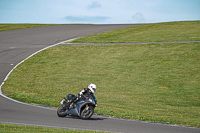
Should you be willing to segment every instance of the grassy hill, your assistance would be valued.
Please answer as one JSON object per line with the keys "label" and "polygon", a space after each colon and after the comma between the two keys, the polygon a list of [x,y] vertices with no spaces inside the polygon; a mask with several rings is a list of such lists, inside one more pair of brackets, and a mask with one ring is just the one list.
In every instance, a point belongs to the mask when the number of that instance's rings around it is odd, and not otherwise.
{"label": "grassy hill", "polygon": [[[10,97],[19,100],[30,103],[35,103],[49,105],[58,107],[62,97],[69,93],[76,94],[89,84],[93,83],[97,84],[98,89],[95,95],[98,101],[98,107],[94,109],[96,113],[109,115],[131,119],[145,120],[159,122],[172,123],[195,126],[200,126],[199,117],[200,119],[200,92],[199,88],[200,82],[200,43],[177,43],[165,44],[161,43],[157,44],[152,43],[148,44],[113,45],[100,45],[96,46],[92,45],[68,46],[58,46],[50,48],[39,53],[18,66],[11,74],[2,88],[4,93]],[[75,42],[96,42],[101,43],[116,42],[143,42],[166,41],[177,41],[200,40],[200,30],[195,30],[200,28],[199,20],[194,22],[183,22],[165,23],[142,25],[132,27],[85,37],[74,41]],[[152,36],[152,38],[147,38]]]}
{"label": "grassy hill", "polygon": [[81,38],[77,39],[72,42],[77,43],[122,43],[143,42],[153,42],[174,41],[199,41],[200,39],[200,21],[184,21],[182,22],[174,22],[162,23],[150,24],[135,26],[107,32],[103,33],[96,34]]}

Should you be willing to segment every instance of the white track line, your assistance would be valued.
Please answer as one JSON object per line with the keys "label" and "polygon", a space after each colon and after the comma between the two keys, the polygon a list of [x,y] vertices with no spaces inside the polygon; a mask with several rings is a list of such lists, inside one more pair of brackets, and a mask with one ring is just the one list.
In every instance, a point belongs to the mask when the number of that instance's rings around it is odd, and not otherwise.
{"label": "white track line", "polygon": [[7,95],[4,95],[1,89],[5,82],[8,78],[9,76],[16,67],[31,57],[40,52],[47,49],[58,45],[63,44],[65,43],[73,40],[77,38],[72,38],[74,39],[70,39],[65,41],[60,42],[56,44],[51,45],[40,50],[32,54],[23,60],[11,69],[11,70],[7,75],[2,83],[1,82],[0,89],[0,96],[1,96],[5,98],[14,102],[27,105],[32,106],[33,106],[46,109],[54,110],[56,110],[51,108],[45,107],[44,107],[37,105],[30,104],[18,101],[6,96]]}
{"label": "white track line", "polygon": [[[46,49],[56,46],[64,44],[66,44],[66,42],[69,42],[75,39],[76,39],[78,38],[74,38],[72,39],[71,39],[57,43],[58,44],[54,44],[50,46],[44,48],[34,53],[23,60],[19,63],[9,72],[0,86],[0,96],[1,96],[14,102],[27,105],[41,108],[46,109],[52,110],[56,110],[57,109],[53,109],[48,107],[43,107],[39,105],[35,105],[22,102],[18,101],[6,96],[6,95],[3,94],[1,88],[11,73],[15,68],[26,60],[38,53]],[[72,128],[64,127],[50,126],[44,125],[28,124],[21,123],[5,122],[1,122],[0,120],[0,123],[10,124],[19,125],[35,126],[48,127],[56,128],[67,129],[71,129],[84,130],[82,129]],[[163,125],[170,126],[178,126],[186,128],[192,128],[194,127],[183,126],[185,125],[181,126],[176,124],[171,124],[159,123],[147,121],[140,121],[136,120],[134,121],[138,122],[153,124]],[[106,118],[121,120],[129,121],[133,121],[134,120],[128,120],[121,118],[121,119],[119,118],[105,117]],[[86,130],[88,129],[83,129]],[[102,117],[101,115],[100,117]],[[97,115],[98,117],[98,114]]]}

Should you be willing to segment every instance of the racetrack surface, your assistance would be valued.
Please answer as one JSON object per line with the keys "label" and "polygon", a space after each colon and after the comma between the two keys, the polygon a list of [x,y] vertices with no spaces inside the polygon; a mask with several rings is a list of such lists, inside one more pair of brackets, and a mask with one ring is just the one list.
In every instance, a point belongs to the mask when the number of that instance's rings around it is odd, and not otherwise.
{"label": "racetrack surface", "polygon": [[[167,133],[199,133],[200,129],[196,128],[182,127],[175,125],[156,123],[138,121],[121,119],[116,118],[102,117],[104,116],[93,115],[91,119],[87,120],[82,120],[76,117],[72,117],[60,118],[56,115],[56,109],[51,109],[51,108],[32,105],[23,103],[9,99],[1,93],[0,100],[0,123],[6,123],[23,125],[40,126],[68,129],[93,130],[108,131],[112,132],[143,133],[154,133],[158,132]],[[32,28],[17,30],[0,32],[0,83],[2,83],[9,72],[20,62],[29,56],[38,51],[44,48],[57,43],[74,38],[107,31],[132,26],[134,25],[59,25],[57,26],[52,26]]]}

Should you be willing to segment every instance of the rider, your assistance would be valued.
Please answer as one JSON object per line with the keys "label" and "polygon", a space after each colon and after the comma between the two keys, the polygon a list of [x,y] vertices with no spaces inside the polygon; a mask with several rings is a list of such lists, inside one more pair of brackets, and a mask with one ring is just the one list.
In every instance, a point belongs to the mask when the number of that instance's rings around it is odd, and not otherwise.
{"label": "rider", "polygon": [[81,91],[80,91],[78,95],[75,95],[77,96],[73,99],[71,100],[73,101],[68,102],[67,107],[65,108],[69,109],[70,104],[76,100],[82,97],[86,97],[87,95],[91,95],[95,101],[95,106],[97,106],[97,101],[94,95],[95,92],[97,88],[95,84],[91,84],[87,87],[89,88],[85,88]]}

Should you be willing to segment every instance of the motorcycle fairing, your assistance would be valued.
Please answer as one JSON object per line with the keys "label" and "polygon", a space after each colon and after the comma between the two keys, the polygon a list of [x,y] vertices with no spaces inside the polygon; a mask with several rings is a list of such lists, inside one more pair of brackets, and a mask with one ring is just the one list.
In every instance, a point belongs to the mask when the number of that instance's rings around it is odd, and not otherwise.
{"label": "motorcycle fairing", "polygon": [[84,98],[83,100],[79,101],[78,100],[75,104],[74,102],[74,108],[71,109],[66,112],[67,115],[71,114],[72,115],[79,116],[80,118],[80,115],[82,107],[86,106],[88,104],[93,104],[91,105],[95,106],[95,103],[93,99],[91,103],[91,100],[89,99]]}

